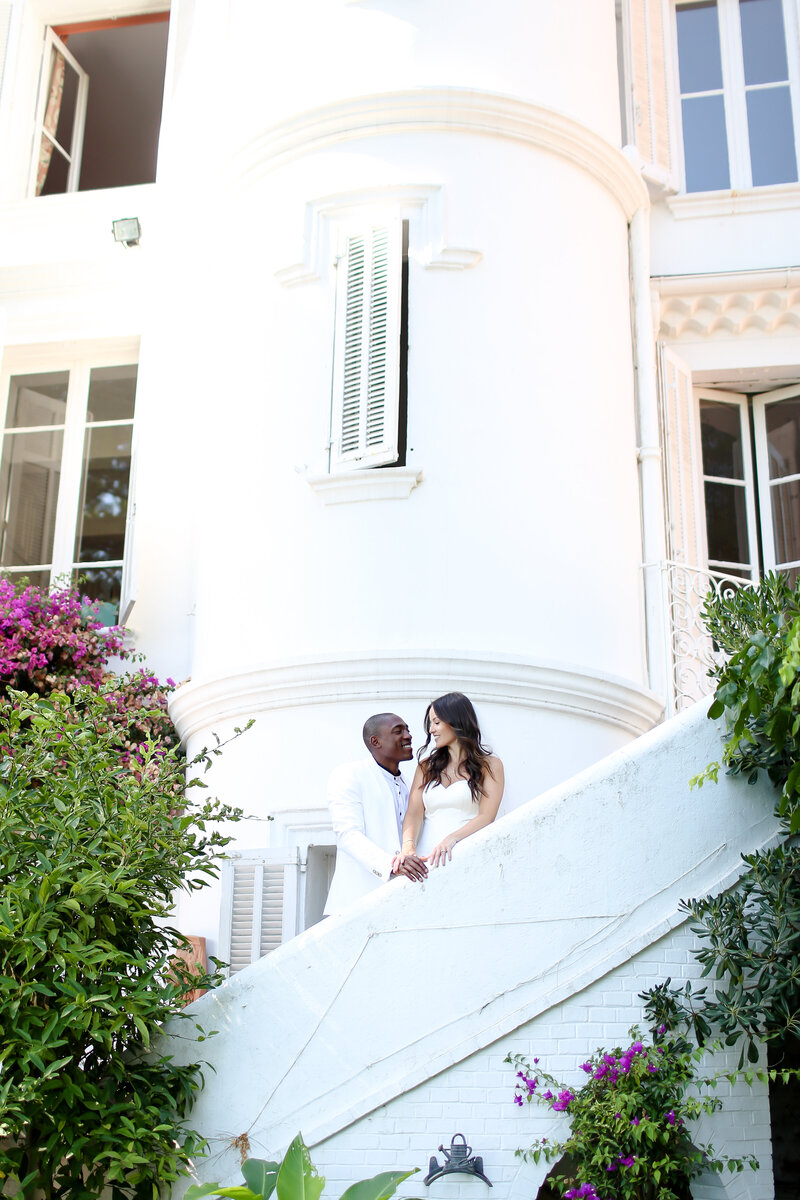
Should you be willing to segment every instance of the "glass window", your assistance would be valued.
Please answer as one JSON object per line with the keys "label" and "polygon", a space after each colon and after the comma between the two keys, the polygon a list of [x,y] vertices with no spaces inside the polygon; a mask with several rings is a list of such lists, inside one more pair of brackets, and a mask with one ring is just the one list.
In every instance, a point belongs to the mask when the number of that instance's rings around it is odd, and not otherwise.
{"label": "glass window", "polygon": [[798,96],[794,95],[789,68],[783,0],[705,0],[701,3],[676,4],[676,30],[686,192],[765,186],[793,182],[798,180],[797,155]]}
{"label": "glass window", "polygon": [[751,570],[751,554],[748,527],[748,500],[745,467],[745,436],[743,421],[746,414],[741,404],[700,399],[700,416],[708,553],[709,565],[725,572]]}
{"label": "glass window", "polygon": [[32,582],[45,583],[70,575],[81,576],[85,592],[94,598],[116,604],[120,601],[131,473],[133,424],[137,371],[136,365],[96,366],[76,364],[68,370],[35,374],[15,374],[9,379],[0,468],[0,500],[3,506],[0,566],[9,576],[27,576]]}

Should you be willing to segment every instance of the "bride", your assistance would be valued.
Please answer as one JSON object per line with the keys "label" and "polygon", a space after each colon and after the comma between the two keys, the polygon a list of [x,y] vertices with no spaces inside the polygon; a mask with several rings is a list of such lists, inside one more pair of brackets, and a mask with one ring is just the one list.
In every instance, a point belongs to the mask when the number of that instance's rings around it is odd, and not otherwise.
{"label": "bride", "polygon": [[[452,858],[453,845],[494,821],[502,798],[504,784],[503,763],[481,744],[481,735],[473,705],[465,695],[453,691],[432,702],[426,712],[424,722],[427,740],[421,749],[402,829],[402,850],[396,861],[401,864],[406,855],[413,854],[424,858],[432,867],[443,866]],[[422,758],[432,740],[436,746],[427,758]]]}

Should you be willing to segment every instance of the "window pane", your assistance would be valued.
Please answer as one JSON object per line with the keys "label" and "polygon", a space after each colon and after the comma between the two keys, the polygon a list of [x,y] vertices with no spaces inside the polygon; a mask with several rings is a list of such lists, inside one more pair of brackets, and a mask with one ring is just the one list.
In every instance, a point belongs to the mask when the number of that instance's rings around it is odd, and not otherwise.
{"label": "window pane", "polygon": [[114,606],[114,612],[99,611],[97,619],[103,624],[114,624],[117,618],[121,587],[122,567],[107,566],[100,568],[80,568],[74,575],[75,581],[83,593],[93,600],[98,600]]}
{"label": "window pane", "polygon": [[88,423],[115,420],[132,420],[134,413],[137,369],[135,365],[92,369],[90,376],[87,419]]}
{"label": "window pane", "polygon": [[[70,166],[68,160],[60,153],[58,149],[54,149],[48,163],[42,165],[40,170],[46,171],[46,176],[42,185],[37,191],[37,195],[49,195],[62,194],[67,191],[68,178]],[[47,141],[46,137],[43,141]]]}
{"label": "window pane", "polygon": [[75,121],[79,77],[76,71],[55,49],[53,55],[53,70],[44,123],[45,130],[54,135],[55,139],[66,152],[70,153]]}
{"label": "window pane", "polygon": [[36,426],[50,426],[64,423],[68,382],[68,371],[30,375],[13,376],[10,382],[9,399],[6,416],[6,429]]}
{"label": "window pane", "polygon": [[45,564],[51,561],[61,461],[63,433],[57,432],[6,434],[0,466],[0,497],[3,507],[2,540],[0,544],[0,566]]}
{"label": "window pane", "polygon": [[682,94],[716,90],[722,87],[722,77],[719,30],[716,2],[681,5],[676,10],[677,24],[680,89]]}
{"label": "window pane", "polygon": [[776,484],[771,487],[771,496],[776,565],[800,560],[800,481],[794,480],[789,482]]}
{"label": "window pane", "polygon": [[800,396],[766,405],[765,414],[770,479],[776,479],[800,473]]}
{"label": "window pane", "polygon": [[4,573],[10,582],[14,584],[20,584],[25,581],[26,586],[31,586],[39,588],[49,588],[51,575],[50,570],[29,572],[23,569],[17,572],[4,569]]}
{"label": "window pane", "polygon": [[749,543],[747,534],[745,492],[744,487],[731,484],[705,482],[706,517],[709,559],[716,562],[749,563]]}
{"label": "window pane", "polygon": [[745,78],[746,85],[788,80],[788,70],[781,0],[740,0],[740,12]]}
{"label": "window pane", "polygon": [[753,186],[761,186],[798,181],[790,90],[788,85],[778,87],[747,91],[747,110]]}
{"label": "window pane", "polygon": [[723,95],[686,98],[682,102],[683,133],[686,185],[687,192],[726,189],[730,187],[726,125]]}
{"label": "window pane", "polygon": [[700,400],[703,467],[705,475],[736,479],[744,479],[740,410],[737,406],[720,402]]}
{"label": "window pane", "polygon": [[122,560],[123,554],[130,471],[131,428],[127,426],[117,427],[100,427],[87,429],[84,456],[83,500],[76,540],[75,561],[80,563]]}

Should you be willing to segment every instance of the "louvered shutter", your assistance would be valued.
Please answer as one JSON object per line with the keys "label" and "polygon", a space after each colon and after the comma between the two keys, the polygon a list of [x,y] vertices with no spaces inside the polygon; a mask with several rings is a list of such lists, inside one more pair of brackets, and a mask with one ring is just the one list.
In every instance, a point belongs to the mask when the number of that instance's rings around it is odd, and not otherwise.
{"label": "louvered shutter", "polygon": [[299,858],[296,850],[260,850],[234,857],[223,863],[223,892],[220,935],[220,957],[229,963],[229,973],[234,974],[271,951],[297,933],[297,896],[299,876]]}
{"label": "louvered shutter", "polygon": [[334,374],[334,395],[331,464],[333,471],[390,464],[397,459],[402,271],[402,221],[388,223],[348,234],[337,267],[337,319]]}
{"label": "louvered shutter", "polygon": [[632,78],[629,83],[633,94],[634,141],[644,162],[655,166],[668,173],[671,168],[671,151],[666,45],[665,11],[668,17],[670,9],[660,0],[630,0],[629,11]]}
{"label": "louvered shutter", "polygon": [[698,423],[694,407],[691,370],[669,347],[659,345],[659,377],[663,434],[668,557],[692,567],[705,568],[707,560],[702,482],[702,455]]}

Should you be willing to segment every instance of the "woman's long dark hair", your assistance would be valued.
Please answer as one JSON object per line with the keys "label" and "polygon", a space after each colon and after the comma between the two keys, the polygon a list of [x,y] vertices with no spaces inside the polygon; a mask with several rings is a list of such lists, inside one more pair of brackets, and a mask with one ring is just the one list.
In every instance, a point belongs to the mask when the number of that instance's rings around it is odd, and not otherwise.
{"label": "woman's long dark hair", "polygon": [[493,751],[481,743],[481,734],[474,708],[470,700],[461,692],[452,692],[444,695],[430,703],[425,713],[424,726],[427,738],[418,753],[423,772],[424,786],[441,783],[441,778],[450,761],[449,747],[434,749],[430,756],[423,759],[426,750],[432,740],[430,716],[432,709],[439,719],[452,727],[465,754],[462,769],[466,770],[472,800],[478,804],[483,794],[483,784],[486,774],[492,774],[489,757]]}

